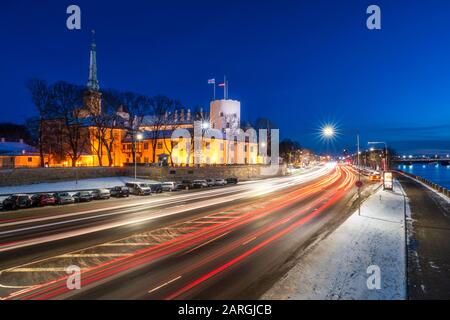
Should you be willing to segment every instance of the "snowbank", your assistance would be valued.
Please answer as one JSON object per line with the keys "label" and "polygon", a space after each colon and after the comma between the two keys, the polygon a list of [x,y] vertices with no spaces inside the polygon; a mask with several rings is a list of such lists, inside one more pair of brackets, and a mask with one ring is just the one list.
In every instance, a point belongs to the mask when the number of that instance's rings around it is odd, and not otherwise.
{"label": "snowbank", "polygon": [[[356,212],[334,232],[311,248],[287,274],[262,296],[262,299],[312,299],[317,300],[342,299],[381,300],[406,299],[405,258],[405,232],[404,228],[405,208],[408,215],[409,209],[408,203],[404,206],[403,191],[399,182],[394,183],[394,192],[381,190],[372,196],[362,205],[360,217]],[[373,273],[367,274],[367,268],[374,265],[379,266],[381,273],[381,289],[369,290],[367,284],[368,279]]]}

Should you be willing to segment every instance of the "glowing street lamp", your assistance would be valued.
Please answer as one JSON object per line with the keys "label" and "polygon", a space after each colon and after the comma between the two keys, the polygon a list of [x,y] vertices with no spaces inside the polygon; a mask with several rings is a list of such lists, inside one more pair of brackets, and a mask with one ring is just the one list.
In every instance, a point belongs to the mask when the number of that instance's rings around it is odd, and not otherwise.
{"label": "glowing street lamp", "polygon": [[329,125],[328,125],[322,128],[322,136],[326,138],[330,138],[334,137],[335,133],[335,128],[333,126]]}
{"label": "glowing street lamp", "polygon": [[135,177],[135,182],[137,179],[137,165],[136,148],[136,141],[142,141],[143,139],[144,138],[142,133],[138,133],[137,135],[136,133],[136,138],[134,144],[134,155]]}

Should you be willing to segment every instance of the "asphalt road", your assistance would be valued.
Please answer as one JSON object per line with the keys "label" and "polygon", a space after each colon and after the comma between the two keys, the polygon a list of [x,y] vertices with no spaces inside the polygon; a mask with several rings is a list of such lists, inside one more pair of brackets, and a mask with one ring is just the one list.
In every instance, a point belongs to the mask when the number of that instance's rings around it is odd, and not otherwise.
{"label": "asphalt road", "polygon": [[[231,187],[143,199],[97,203],[94,210],[88,206],[49,210],[45,214],[0,221],[0,297],[7,299],[228,299],[258,298],[289,266],[289,261],[321,233],[330,232],[345,219],[350,199],[354,199],[356,175],[348,167],[323,167],[304,174],[247,183]],[[68,290],[66,268],[73,265],[81,268],[81,290]]]}

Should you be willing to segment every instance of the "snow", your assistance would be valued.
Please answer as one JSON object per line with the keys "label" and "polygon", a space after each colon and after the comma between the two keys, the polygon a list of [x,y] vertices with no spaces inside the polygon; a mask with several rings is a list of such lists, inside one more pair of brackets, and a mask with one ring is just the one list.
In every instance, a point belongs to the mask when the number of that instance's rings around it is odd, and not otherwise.
{"label": "snow", "polygon": [[[405,209],[403,191],[401,185],[395,180],[394,191],[380,190],[364,202],[361,208],[361,216],[356,212],[346,221],[327,237],[321,241],[316,241],[299,260],[297,264],[267,292],[260,298],[264,299],[323,300],[397,300],[406,298],[405,255],[405,234],[404,225],[405,211],[410,216],[410,211],[408,201]],[[367,274],[367,268],[373,265],[379,266],[381,273],[381,288],[369,290],[367,284],[368,279],[373,273]]]}
{"label": "snow", "polygon": [[[48,183],[44,183],[24,185],[0,187],[0,195],[19,193],[41,193],[57,191],[72,191],[105,188],[111,188],[117,186],[121,186],[128,182],[135,182],[134,177],[110,177],[106,178],[88,179],[79,180],[77,183],[75,180],[71,181]],[[152,180],[138,179],[137,182],[156,183],[157,181]]]}

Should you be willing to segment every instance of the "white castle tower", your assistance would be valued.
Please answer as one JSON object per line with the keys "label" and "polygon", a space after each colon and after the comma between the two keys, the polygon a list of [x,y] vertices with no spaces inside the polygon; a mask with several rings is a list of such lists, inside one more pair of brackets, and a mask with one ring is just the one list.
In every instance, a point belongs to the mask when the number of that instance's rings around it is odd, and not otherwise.
{"label": "white castle tower", "polygon": [[234,100],[224,99],[222,100],[217,100],[211,101],[210,106],[210,123],[212,129],[217,129],[221,130],[226,129],[236,130],[240,128],[240,110],[241,106],[240,101]]}

